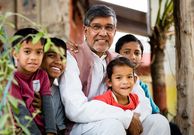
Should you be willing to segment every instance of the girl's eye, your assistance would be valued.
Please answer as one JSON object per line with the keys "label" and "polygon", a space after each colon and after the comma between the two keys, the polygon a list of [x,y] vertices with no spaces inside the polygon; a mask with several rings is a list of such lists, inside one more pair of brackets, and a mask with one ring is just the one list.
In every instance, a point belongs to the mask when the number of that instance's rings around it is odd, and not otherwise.
{"label": "girl's eye", "polygon": [[128,76],[129,80],[130,79],[134,77],[131,75]]}
{"label": "girl's eye", "polygon": [[142,54],[138,51],[133,53],[136,55],[134,56],[138,56]]}
{"label": "girl's eye", "polygon": [[122,78],[120,77],[116,77],[117,78],[114,78],[118,80]]}
{"label": "girl's eye", "polygon": [[124,54],[129,55],[130,53],[130,51],[125,51]]}

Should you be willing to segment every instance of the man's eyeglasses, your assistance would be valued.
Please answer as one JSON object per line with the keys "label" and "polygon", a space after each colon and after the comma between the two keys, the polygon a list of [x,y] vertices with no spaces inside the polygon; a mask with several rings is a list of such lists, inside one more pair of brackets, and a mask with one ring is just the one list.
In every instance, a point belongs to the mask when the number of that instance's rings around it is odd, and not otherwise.
{"label": "man's eyeglasses", "polygon": [[89,27],[95,32],[97,33],[104,29],[106,32],[110,33],[114,32],[115,28],[115,26],[110,24],[108,25],[102,26],[104,25],[96,24],[92,24],[87,27]]}

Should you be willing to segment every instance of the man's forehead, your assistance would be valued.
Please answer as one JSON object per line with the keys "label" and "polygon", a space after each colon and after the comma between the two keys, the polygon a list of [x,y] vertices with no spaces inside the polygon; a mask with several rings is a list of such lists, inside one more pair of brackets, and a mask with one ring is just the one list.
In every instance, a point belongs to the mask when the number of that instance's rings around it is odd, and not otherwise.
{"label": "man's forehead", "polygon": [[105,23],[114,24],[115,23],[113,17],[111,16],[107,16],[109,17],[98,17],[92,18],[94,19],[90,22],[93,23]]}

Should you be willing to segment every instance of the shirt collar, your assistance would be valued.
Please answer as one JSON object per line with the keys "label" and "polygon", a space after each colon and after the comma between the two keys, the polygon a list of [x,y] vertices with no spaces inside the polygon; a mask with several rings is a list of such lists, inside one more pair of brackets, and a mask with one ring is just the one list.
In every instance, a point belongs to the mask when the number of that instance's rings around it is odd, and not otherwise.
{"label": "shirt collar", "polygon": [[93,52],[92,52],[94,56],[102,60],[106,60],[105,59],[107,56],[108,55],[104,53],[100,58],[97,54],[96,54]]}
{"label": "shirt collar", "polygon": [[59,86],[59,83],[57,78],[55,78],[53,82],[53,85],[58,86]]}

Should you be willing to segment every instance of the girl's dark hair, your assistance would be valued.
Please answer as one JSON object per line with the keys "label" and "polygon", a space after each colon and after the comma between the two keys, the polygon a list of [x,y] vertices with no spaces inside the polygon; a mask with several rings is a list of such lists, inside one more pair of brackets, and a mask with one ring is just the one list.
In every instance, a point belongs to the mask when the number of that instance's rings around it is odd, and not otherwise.
{"label": "girl's dark hair", "polygon": [[119,53],[122,47],[125,43],[132,42],[138,42],[140,46],[141,52],[142,50],[142,54],[143,56],[143,52],[144,50],[143,45],[139,39],[138,41],[138,37],[137,39],[134,35],[128,34],[124,36],[123,36],[120,38],[119,39],[116,43],[115,48],[115,52]]}
{"label": "girl's dark hair", "polygon": [[[23,28],[21,29],[20,29],[17,31],[16,32],[14,35],[15,36],[19,36],[17,39],[12,42],[12,47],[13,47],[19,43],[23,43],[21,42],[26,41],[27,42],[32,41],[32,36],[33,36],[39,33],[40,32],[33,28]],[[45,39],[41,38],[40,40],[42,45],[46,44],[45,43]]]}
{"label": "girl's dark hair", "polygon": [[134,69],[135,65],[128,59],[124,57],[120,57],[116,58],[110,62],[107,66],[107,73],[108,79],[111,79],[111,77],[113,73],[113,68],[116,66],[127,66],[131,68],[133,68],[133,72],[134,74]]}
{"label": "girl's dark hair", "polygon": [[60,47],[62,47],[64,49],[65,53],[67,49],[66,44],[63,40],[59,39],[60,38],[53,37],[52,39],[51,37],[51,41],[55,46]]}

